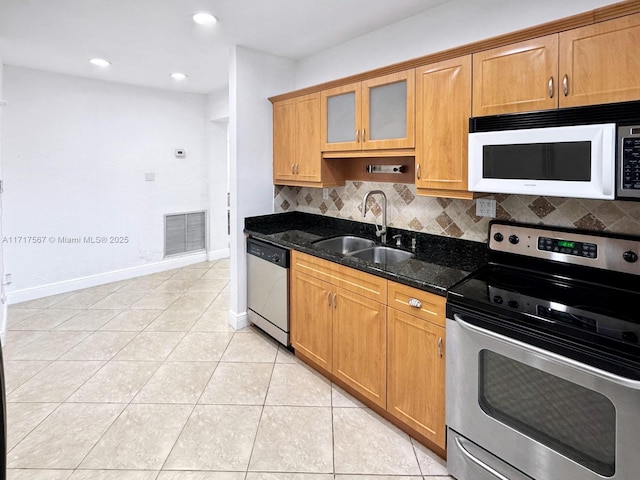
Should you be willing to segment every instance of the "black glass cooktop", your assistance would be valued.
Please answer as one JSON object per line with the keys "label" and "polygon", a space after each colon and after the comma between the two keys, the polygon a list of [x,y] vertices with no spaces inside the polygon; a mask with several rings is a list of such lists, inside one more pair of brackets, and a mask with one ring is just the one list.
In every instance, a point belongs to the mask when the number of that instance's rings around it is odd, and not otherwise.
{"label": "black glass cooktop", "polygon": [[549,342],[556,346],[551,349],[562,354],[568,354],[567,350],[574,350],[572,357],[587,355],[640,365],[640,293],[637,278],[629,278],[623,275],[610,282],[601,274],[600,278],[607,283],[582,282],[570,278],[545,274],[497,265],[488,265],[452,288],[448,296],[448,317],[451,319],[456,307],[476,318],[475,323],[497,332],[549,349]]}

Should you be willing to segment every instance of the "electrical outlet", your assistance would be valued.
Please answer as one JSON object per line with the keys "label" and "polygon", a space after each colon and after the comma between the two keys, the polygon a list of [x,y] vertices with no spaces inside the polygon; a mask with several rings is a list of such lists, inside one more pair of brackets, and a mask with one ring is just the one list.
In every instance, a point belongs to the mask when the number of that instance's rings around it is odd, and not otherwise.
{"label": "electrical outlet", "polygon": [[323,199],[325,200],[329,199],[329,195],[328,188],[323,188]]}
{"label": "electrical outlet", "polygon": [[476,215],[483,217],[489,217],[496,218],[496,199],[483,199],[481,198],[476,200]]}

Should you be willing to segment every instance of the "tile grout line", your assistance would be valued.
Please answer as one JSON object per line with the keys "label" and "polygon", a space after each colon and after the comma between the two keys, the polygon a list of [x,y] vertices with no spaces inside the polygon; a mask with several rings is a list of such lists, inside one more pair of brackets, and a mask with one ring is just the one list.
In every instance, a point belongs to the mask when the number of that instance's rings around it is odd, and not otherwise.
{"label": "tile grout line", "polygon": [[[269,390],[270,389],[274,371],[278,355],[279,347],[278,345],[272,366],[271,373],[269,377],[269,381],[266,389],[261,407],[260,415],[257,423],[256,430],[248,460],[246,469],[245,474],[245,480],[246,480],[249,475],[249,470],[251,462],[257,441],[257,438],[265,408]],[[252,363],[250,362],[243,362],[246,363]]]}

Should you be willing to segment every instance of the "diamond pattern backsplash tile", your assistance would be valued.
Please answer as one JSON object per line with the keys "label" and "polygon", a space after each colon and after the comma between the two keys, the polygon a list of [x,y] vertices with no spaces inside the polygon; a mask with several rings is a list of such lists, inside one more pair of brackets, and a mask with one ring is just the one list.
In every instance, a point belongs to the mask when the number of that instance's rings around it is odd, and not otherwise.
{"label": "diamond pattern backsplash tile", "polygon": [[[361,204],[366,191],[377,189],[384,191],[388,199],[387,220],[389,226],[410,230],[477,241],[486,241],[490,218],[476,216],[475,200],[457,200],[445,198],[417,196],[415,185],[353,181],[347,181],[344,187],[333,187],[329,189],[329,198],[324,201],[322,188],[275,186],[274,191],[274,212],[299,211],[372,223],[381,222],[382,208],[380,196],[376,195],[369,198],[366,217],[362,219]],[[640,202],[607,201],[553,197],[496,194],[488,197],[496,200],[496,218],[528,223],[640,235]]]}

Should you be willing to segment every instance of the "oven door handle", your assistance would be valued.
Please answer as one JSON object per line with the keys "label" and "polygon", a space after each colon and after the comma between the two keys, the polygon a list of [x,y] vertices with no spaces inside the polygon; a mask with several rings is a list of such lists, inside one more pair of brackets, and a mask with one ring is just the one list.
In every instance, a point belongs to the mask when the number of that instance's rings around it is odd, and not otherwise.
{"label": "oven door handle", "polygon": [[453,314],[454,320],[465,330],[484,335],[512,346],[528,351],[565,366],[571,367],[591,375],[594,375],[629,389],[640,390],[640,381],[632,380],[583,363],[526,343],[494,332],[474,325],[465,320],[463,316],[458,314]]}
{"label": "oven door handle", "polygon": [[468,451],[463,445],[461,441],[457,436],[454,440],[456,445],[459,449],[462,454],[470,461],[496,478],[500,480],[510,480],[506,477],[493,468],[480,460]]}

